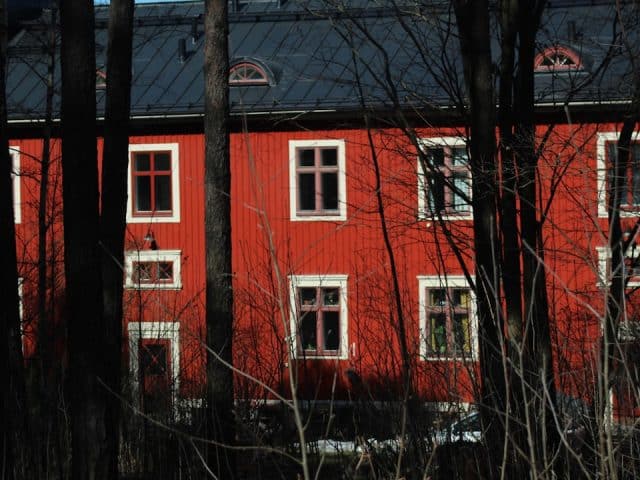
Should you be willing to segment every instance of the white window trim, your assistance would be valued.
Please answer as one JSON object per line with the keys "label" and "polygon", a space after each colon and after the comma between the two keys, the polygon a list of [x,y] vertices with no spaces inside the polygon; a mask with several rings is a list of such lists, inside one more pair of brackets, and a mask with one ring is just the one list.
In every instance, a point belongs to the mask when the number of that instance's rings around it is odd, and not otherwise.
{"label": "white window trim", "polygon": [[[417,176],[418,198],[418,220],[433,220],[436,214],[429,211],[427,197],[426,193],[427,189],[427,185],[425,185],[425,173],[421,163],[417,157]],[[449,137],[443,137],[423,138],[418,140],[419,146],[428,148],[445,146],[449,147],[466,146],[467,144],[465,137],[451,136]],[[467,212],[461,214],[448,212],[443,212],[441,216],[443,220],[453,221],[458,220],[469,220],[473,219],[473,213],[471,203]],[[468,177],[471,178],[471,172]]]}
{"label": "white window trim", "polygon": [[[347,217],[346,214],[347,207],[346,190],[346,167],[345,140],[289,140],[289,179],[290,201],[290,217],[291,221],[345,221]],[[338,215],[299,215],[297,210],[298,194],[296,167],[296,150],[300,148],[313,148],[317,147],[337,147],[338,175]]]}
{"label": "white window trim", "polygon": [[[619,137],[619,132],[599,132],[597,135],[597,163],[596,167],[597,177],[598,207],[598,217],[603,218],[608,217],[607,204],[606,200],[607,196],[607,179],[606,156],[606,143],[612,141],[617,141]],[[640,211],[628,211],[620,210],[620,217],[636,217],[640,216]],[[632,136],[632,141],[635,142],[639,140],[640,136],[640,132],[634,132]]]}
{"label": "white window trim", "polygon": [[166,339],[170,341],[171,355],[171,369],[172,406],[175,414],[177,411],[180,374],[180,346],[179,342],[180,326],[179,322],[130,322],[128,325],[129,349],[129,364],[132,381],[133,398],[136,405],[139,409],[139,387],[138,383],[139,367],[139,342],[142,338],[151,340],[158,339],[162,340]]}
{"label": "white window trim", "polygon": [[20,149],[16,146],[10,146],[9,148],[10,158],[12,162],[12,179],[14,214],[14,220],[16,224],[21,224],[21,193],[20,170]]}
{"label": "white window trim", "polygon": [[[125,288],[143,290],[177,290],[182,288],[181,277],[181,250],[134,250],[125,252]],[[169,283],[146,284],[134,282],[133,277],[134,273],[133,262],[173,262],[173,282]]]}
{"label": "white window trim", "polygon": [[[419,318],[420,340],[420,358],[425,361],[475,361],[478,357],[478,324],[475,293],[470,287],[466,277],[459,275],[433,276],[417,275],[419,292]],[[426,291],[433,288],[465,288],[469,289],[470,295],[470,302],[469,311],[471,327],[471,356],[434,356],[428,352],[427,347],[428,332],[427,329],[427,310],[428,302]]]}
{"label": "white window trim", "polygon": [[[597,285],[600,289],[611,284],[611,279],[610,272],[607,265],[612,256],[610,248],[607,246],[596,246],[597,258],[597,265],[598,269],[597,276]],[[635,288],[640,287],[640,277],[634,281],[630,280],[627,284],[627,288]]]}
{"label": "white window trim", "polygon": [[[292,358],[318,359],[348,359],[348,318],[347,291],[348,275],[289,275],[290,291],[290,352]],[[306,288],[304,287],[316,288],[318,287],[339,288],[341,297],[340,306],[340,346],[338,355],[311,355],[305,354],[299,349],[297,303],[296,292],[297,288]]]}
{"label": "white window trim", "polygon": [[[167,143],[163,144],[129,144],[128,188],[127,191],[128,195],[127,202],[126,221],[129,223],[180,223],[180,208],[179,151],[178,143]],[[148,215],[133,215],[132,196],[132,152],[149,152],[164,151],[171,151],[171,157],[172,181],[171,185],[172,193],[171,197],[172,205],[172,214],[168,216],[156,215],[152,212]]]}

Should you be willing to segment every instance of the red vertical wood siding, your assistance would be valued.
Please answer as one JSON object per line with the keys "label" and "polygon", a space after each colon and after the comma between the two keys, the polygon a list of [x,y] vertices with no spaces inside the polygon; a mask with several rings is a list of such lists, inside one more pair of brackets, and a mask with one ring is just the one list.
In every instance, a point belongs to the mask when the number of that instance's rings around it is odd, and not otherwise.
{"label": "red vertical wood siding", "polygon": [[[365,130],[346,130],[234,133],[231,138],[232,184],[232,236],[236,330],[234,345],[237,366],[288,396],[287,380],[291,366],[299,366],[302,390],[321,383],[326,394],[336,373],[338,377],[338,396],[345,397],[354,386],[349,384],[345,373],[348,368],[358,373],[373,392],[399,387],[400,363],[390,265],[381,228],[371,148]],[[560,125],[553,128],[540,161],[539,175],[542,182],[542,204],[552,199],[544,225],[547,273],[555,346],[555,360],[562,389],[578,392],[589,384],[600,320],[589,307],[602,312],[602,294],[596,282],[596,247],[606,245],[607,220],[597,218],[596,163],[596,131],[615,131],[615,125]],[[413,148],[400,130],[373,131],[374,147],[380,168],[382,197],[389,236],[399,274],[403,309],[418,389],[426,400],[473,399],[478,384],[474,380],[477,365],[473,362],[429,361],[420,360],[418,275],[461,275],[463,271],[446,237],[435,222],[417,220],[417,159]],[[179,147],[180,195],[180,223],[129,224],[127,231],[127,248],[144,247],[144,237],[151,229],[159,249],[181,250],[182,288],[176,291],[126,291],[126,321],[180,321],[181,395],[188,397],[201,396],[203,376],[204,299],[204,144],[202,134],[131,137],[131,144],[177,143]],[[349,358],[306,361],[292,365],[286,356],[289,294],[288,275],[348,274]],[[289,199],[289,140],[344,139],[346,147],[347,221],[328,221],[291,221]],[[34,333],[37,243],[38,163],[42,142],[36,139],[10,142],[21,149],[23,220],[17,230],[21,275],[24,279],[25,313],[29,335]],[[447,221],[467,268],[473,273],[473,261],[471,220]],[[237,378],[238,397],[257,398],[266,395],[260,386],[243,378]],[[463,135],[454,129],[425,129],[419,133],[425,138]],[[55,141],[53,174],[59,179],[59,144]],[[60,222],[55,222],[56,237],[61,241]],[[547,127],[542,125],[537,132],[542,139]],[[52,197],[59,200],[60,181]]]}

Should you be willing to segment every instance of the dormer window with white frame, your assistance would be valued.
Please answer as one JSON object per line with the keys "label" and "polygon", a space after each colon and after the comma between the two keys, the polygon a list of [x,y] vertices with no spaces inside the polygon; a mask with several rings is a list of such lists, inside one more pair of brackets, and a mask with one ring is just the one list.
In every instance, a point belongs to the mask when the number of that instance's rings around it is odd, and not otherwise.
{"label": "dormer window with white frame", "polygon": [[129,173],[127,211],[127,223],[180,223],[180,199],[179,150],[177,142],[167,144],[129,144]]}
{"label": "dormer window with white frame", "polygon": [[289,146],[290,215],[291,221],[346,221],[346,185],[345,162],[345,140],[290,140]]}
{"label": "dormer window with white frame", "polygon": [[125,252],[125,288],[143,290],[151,289],[158,290],[176,290],[182,288],[181,277],[181,250],[135,250]]}
{"label": "dormer window with white frame", "polygon": [[13,195],[14,217],[15,224],[21,224],[21,195],[20,172],[20,151],[18,147],[9,147],[9,154],[12,168],[11,172]]}
{"label": "dormer window with white frame", "polygon": [[[602,132],[597,134],[597,181],[598,203],[598,216],[604,218],[608,216],[607,206],[609,186],[609,182],[615,172],[614,167],[617,152],[618,132]],[[622,184],[623,188],[620,209],[620,217],[635,217],[640,216],[640,140],[636,131],[632,137],[628,164]]]}
{"label": "dormer window with white frame", "polygon": [[420,145],[424,153],[423,161],[418,160],[418,218],[423,219],[432,219],[441,216],[447,220],[472,219],[471,199],[472,187],[468,151],[465,139],[461,137],[441,137],[435,138],[423,139]]}

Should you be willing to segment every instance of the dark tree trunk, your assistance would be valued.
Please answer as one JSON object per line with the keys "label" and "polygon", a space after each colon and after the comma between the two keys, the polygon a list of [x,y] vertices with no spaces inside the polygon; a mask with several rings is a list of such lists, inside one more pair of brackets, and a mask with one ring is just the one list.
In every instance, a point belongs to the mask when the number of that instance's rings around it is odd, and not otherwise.
{"label": "dark tree trunk", "polygon": [[119,446],[119,431],[121,379],[123,296],[124,241],[126,226],[127,180],[131,80],[132,74],[132,49],[134,0],[112,0],[110,4],[109,33],[107,56],[107,76],[101,198],[102,211],[100,220],[102,256],[103,317],[105,345],[105,358],[108,365],[105,379],[110,391],[107,407],[107,436],[110,462],[109,469],[111,478],[116,478]]}
{"label": "dark tree trunk", "polygon": [[[515,87],[514,104],[516,115],[515,137],[517,142],[515,147],[517,167],[521,179],[518,184],[518,194],[520,198],[521,240],[523,273],[522,288],[524,299],[523,317],[525,321],[523,379],[528,390],[526,401],[532,418],[530,435],[534,440],[533,451],[529,452],[530,459],[536,462],[536,471],[541,474],[547,467],[560,468],[555,456],[560,440],[551,409],[555,407],[554,403],[556,399],[549,319],[549,311],[546,286],[546,272],[544,262],[544,247],[542,239],[542,220],[537,214],[539,203],[537,189],[539,185],[537,177],[538,156],[536,152],[534,108],[534,77],[535,37],[539,24],[544,2],[524,2],[516,21],[519,26],[519,63]],[[548,397],[540,394],[540,392],[548,392]],[[547,461],[553,461],[552,465],[548,465]]]}
{"label": "dark tree trunk", "polygon": [[205,118],[204,122],[205,140],[205,235],[206,259],[207,385],[207,425],[209,438],[215,442],[208,450],[208,465],[218,478],[231,479],[235,477],[235,457],[231,451],[217,445],[233,445],[235,427],[233,415],[233,371],[220,360],[230,364],[232,360],[232,340],[233,335],[230,200],[230,182],[228,82],[227,0],[206,0],[205,5]]}
{"label": "dark tree trunk", "polygon": [[465,80],[470,101],[470,145],[472,178],[474,243],[475,247],[476,291],[478,308],[481,384],[481,412],[484,426],[488,427],[486,441],[489,454],[489,467],[492,476],[496,476],[500,465],[504,439],[504,420],[496,417],[497,412],[505,412],[506,399],[503,351],[500,338],[503,330],[503,320],[500,310],[500,303],[496,298],[496,292],[500,292],[497,265],[501,255],[497,235],[497,173],[495,127],[495,105],[492,76],[493,70],[491,55],[489,25],[489,5],[487,0],[473,2],[455,1],[454,6],[458,26]]}
{"label": "dark tree trunk", "polygon": [[12,187],[12,163],[9,153],[7,119],[6,90],[5,82],[7,59],[7,13],[5,0],[0,0],[0,197],[0,273],[0,359],[0,381],[2,385],[2,402],[0,406],[0,472],[5,479],[21,478],[14,472],[26,466],[24,462],[18,461],[19,455],[23,455],[28,445],[24,438],[25,404],[24,376],[20,329],[17,259]]}
{"label": "dark tree trunk", "polygon": [[71,423],[72,463],[72,479],[77,480],[92,480],[108,478],[108,471],[112,461],[108,456],[105,417],[107,391],[104,387],[106,369],[104,339],[99,239],[99,199],[96,142],[94,13],[92,0],[62,0],[60,10],[62,33],[61,55],[62,95],[61,112],[62,134],[63,203],[68,354],[68,372],[67,376]]}

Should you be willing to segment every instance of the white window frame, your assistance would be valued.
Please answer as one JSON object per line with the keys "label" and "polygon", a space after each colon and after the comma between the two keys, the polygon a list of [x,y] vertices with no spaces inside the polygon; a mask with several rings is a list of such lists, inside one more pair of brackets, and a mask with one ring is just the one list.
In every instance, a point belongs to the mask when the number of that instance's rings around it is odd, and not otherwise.
{"label": "white window frame", "polygon": [[[134,250],[125,252],[125,288],[140,290],[177,290],[182,288],[181,275],[181,250]],[[138,283],[134,281],[134,270],[133,266],[134,262],[173,262],[173,281],[169,283]]]}
{"label": "white window frame", "polygon": [[[428,199],[427,195],[428,185],[425,184],[427,172],[424,172],[423,167],[418,156],[417,161],[417,176],[418,198],[418,220],[433,220],[437,213],[430,211]],[[423,138],[418,140],[420,148],[458,147],[463,146],[468,146],[465,137],[453,136],[448,137],[443,137]],[[472,206],[470,202],[468,211],[460,213],[449,211],[444,211],[441,215],[444,220],[471,220],[473,216]],[[471,171],[469,165],[469,171],[468,178],[472,181]],[[469,195],[471,199],[471,184]]]}
{"label": "white window frame", "polygon": [[[596,162],[598,202],[598,217],[603,218],[608,217],[607,204],[607,183],[606,146],[607,142],[617,142],[619,137],[619,132],[598,132],[597,137],[597,155]],[[620,217],[636,217],[640,216],[640,209],[638,210],[620,210]],[[633,132],[631,142],[638,142],[640,139],[640,132]]]}
{"label": "white window frame", "polygon": [[[290,345],[292,358],[319,359],[348,359],[349,353],[348,346],[348,318],[347,291],[348,275],[335,274],[331,275],[289,275],[290,293]],[[340,342],[339,353],[336,355],[309,355],[304,353],[300,347],[299,343],[298,328],[298,304],[296,292],[298,288],[339,288],[341,297],[340,300]]]}
{"label": "white window frame", "polygon": [[[459,275],[448,275],[436,276],[417,275],[419,292],[419,318],[420,340],[420,358],[425,361],[475,361],[478,357],[478,322],[475,292],[471,288],[465,276]],[[428,306],[427,289],[439,289],[440,288],[464,288],[469,290],[470,298],[469,312],[471,329],[470,335],[471,349],[471,355],[448,355],[436,356],[427,350],[428,331],[427,326],[428,322],[427,315]]]}
{"label": "white window frame", "polygon": [[[596,246],[598,271],[597,274],[597,285],[600,289],[611,284],[610,272],[608,266],[612,256],[610,248],[607,246]],[[636,288],[640,287],[640,276],[632,276],[627,284],[627,288]],[[631,258],[630,252],[628,248],[626,257]],[[640,257],[640,249],[638,249],[638,254]]]}
{"label": "white window frame", "polygon": [[14,214],[14,221],[17,225],[21,223],[21,193],[20,170],[20,149],[16,146],[10,146],[9,151],[10,159],[12,163],[12,174],[11,172],[12,180],[13,196]]}
{"label": "white window frame", "polygon": [[[129,151],[128,180],[126,221],[129,223],[180,223],[180,181],[179,168],[180,164],[178,143],[165,143],[163,144],[129,144]],[[171,154],[171,190],[172,211],[171,215],[158,215],[151,211],[149,215],[139,214],[133,215],[132,195],[133,191],[132,173],[133,171],[133,157],[132,153],[139,152],[157,152],[160,151],[169,151]]]}
{"label": "white window frame", "polygon": [[[345,140],[289,140],[289,179],[290,201],[290,217],[291,221],[345,221],[347,217],[346,213],[347,209],[346,176],[346,165]],[[334,215],[299,215],[297,207],[298,201],[298,191],[296,155],[296,151],[301,148],[316,148],[318,147],[333,147],[337,148],[338,176],[338,213]]]}
{"label": "white window frame", "polygon": [[178,398],[180,374],[180,326],[179,322],[130,322],[128,325],[129,349],[129,366],[132,382],[132,391],[135,404],[139,408],[139,397],[140,385],[138,384],[139,376],[139,340],[169,340],[171,348],[171,369],[172,407],[175,414],[178,410]]}

